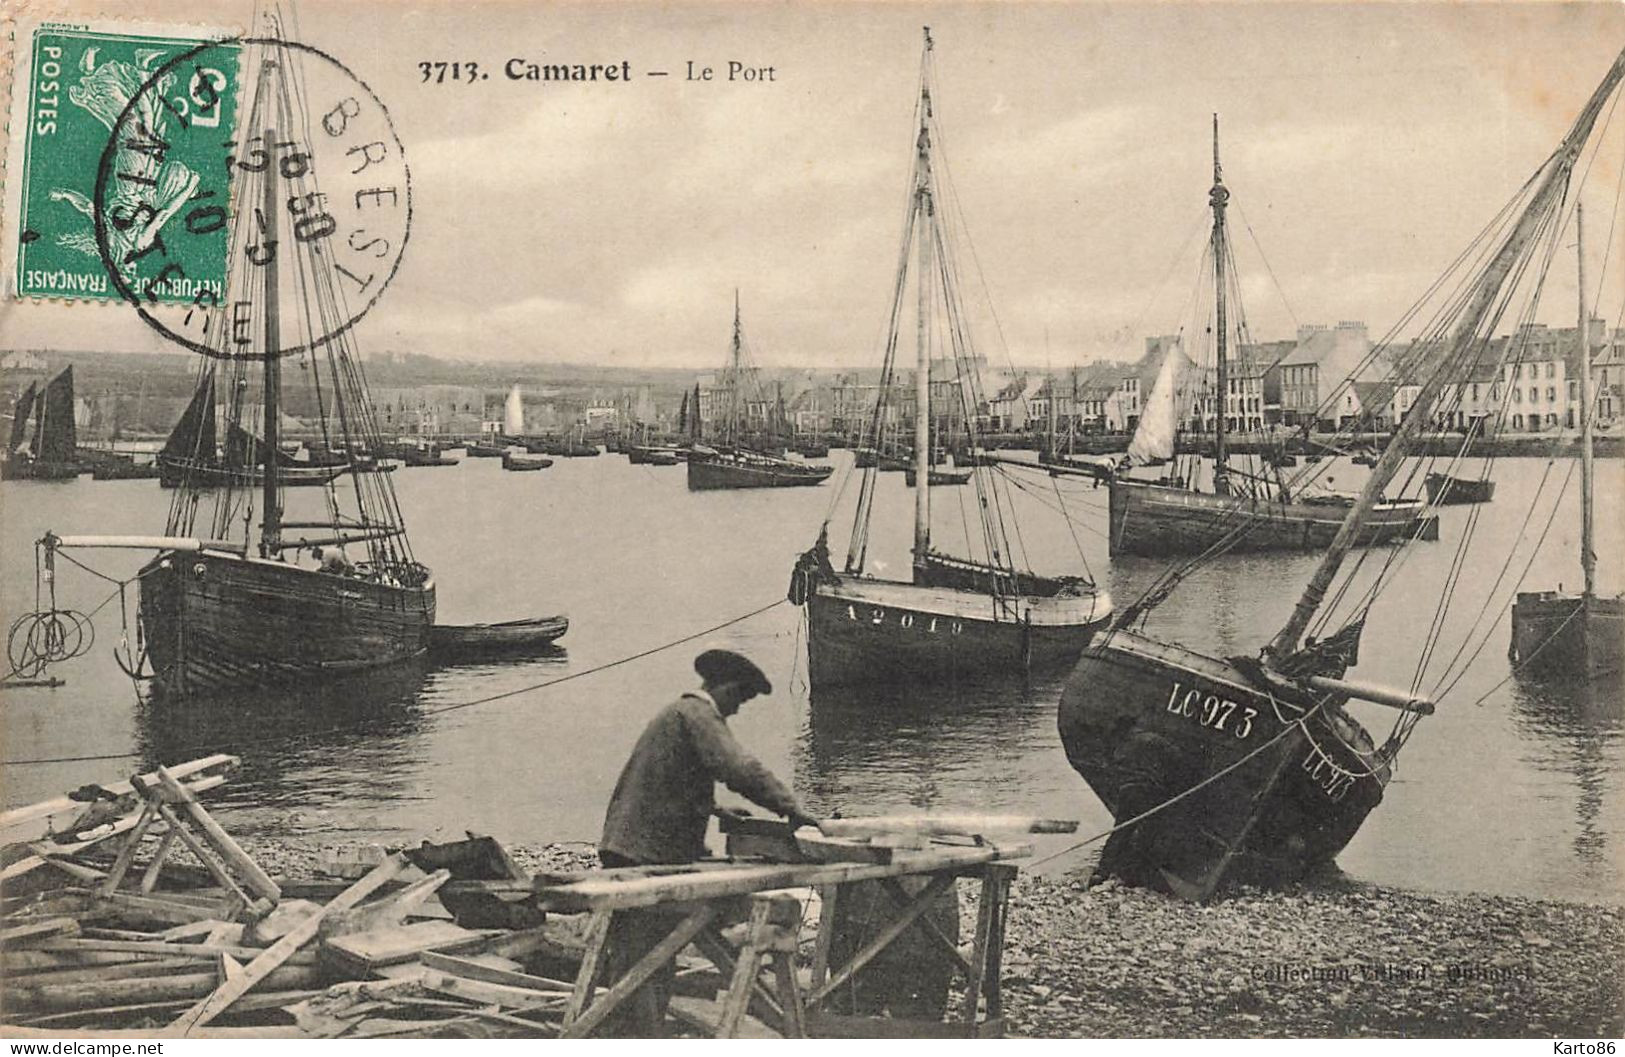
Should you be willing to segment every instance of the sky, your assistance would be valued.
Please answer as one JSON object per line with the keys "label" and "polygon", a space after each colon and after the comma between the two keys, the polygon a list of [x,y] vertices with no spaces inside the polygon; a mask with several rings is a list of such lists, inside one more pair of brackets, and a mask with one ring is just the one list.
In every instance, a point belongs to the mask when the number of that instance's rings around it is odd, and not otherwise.
{"label": "sky", "polygon": [[[1362,319],[1378,334],[1395,321],[1551,151],[1625,40],[1625,6],[1610,4],[999,3],[559,4],[379,0],[301,4],[294,35],[345,62],[389,107],[413,174],[413,229],[398,275],[356,333],[361,346],[452,358],[708,368],[726,357],[736,287],[754,360],[762,366],[878,366],[909,175],[922,24],[932,26],[944,158],[970,239],[963,281],[978,292],[977,334],[990,362],[1054,367],[1138,355],[1145,335],[1169,331],[1196,287],[1211,171],[1211,119],[1218,112],[1246,315],[1258,340],[1291,337],[1299,323]],[[159,350],[165,345],[125,307],[18,303],[0,302],[0,347]],[[508,61],[630,64],[630,83],[565,84],[510,81],[501,72]],[[1585,192],[1589,215],[1610,215],[1625,155],[1625,115],[1619,115]],[[161,18],[247,28],[250,4],[170,1]],[[425,85],[419,61],[478,61],[490,80]],[[728,62],[773,69],[773,81],[726,81]],[[1624,291],[1616,258],[1600,309],[1618,314]],[[686,80],[688,62],[718,70],[710,82]],[[1598,277],[1607,238],[1588,236]],[[1551,321],[1570,323],[1573,301],[1563,301]]]}

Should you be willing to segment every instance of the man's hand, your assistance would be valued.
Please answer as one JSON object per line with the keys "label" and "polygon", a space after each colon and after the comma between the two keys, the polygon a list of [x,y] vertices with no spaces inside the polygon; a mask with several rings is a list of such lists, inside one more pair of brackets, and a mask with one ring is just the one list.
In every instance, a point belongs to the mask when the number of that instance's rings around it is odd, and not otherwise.
{"label": "man's hand", "polygon": [[787,816],[790,824],[793,829],[799,829],[805,827],[819,828],[819,821],[815,818],[799,811],[794,811]]}
{"label": "man's hand", "polygon": [[752,817],[751,813],[745,809],[733,806],[715,806],[711,813],[720,820],[746,820]]}

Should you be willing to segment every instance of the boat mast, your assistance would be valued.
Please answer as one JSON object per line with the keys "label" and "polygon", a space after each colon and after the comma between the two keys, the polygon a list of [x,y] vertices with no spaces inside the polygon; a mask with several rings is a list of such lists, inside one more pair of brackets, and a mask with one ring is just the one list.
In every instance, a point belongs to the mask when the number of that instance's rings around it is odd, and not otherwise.
{"label": "boat mast", "polygon": [[1594,472],[1590,346],[1583,237],[1583,207],[1576,203],[1576,226],[1578,269],[1578,338],[1580,346],[1580,419],[1582,439],[1582,522],[1581,561],[1584,585],[1584,598],[1589,599],[1595,592],[1594,518]]}
{"label": "boat mast", "polygon": [[740,429],[739,424],[739,412],[741,376],[742,334],[739,292],[736,287],[735,296],[735,312],[733,324],[729,389],[729,410],[726,428],[726,442],[731,446],[737,446]]}
{"label": "boat mast", "polygon": [[[920,131],[917,142],[917,162],[916,209],[919,233],[917,287],[918,291],[917,344],[915,388],[915,459],[916,481],[915,525],[913,555],[916,569],[922,567],[929,549],[930,508],[929,499],[930,437],[929,320],[933,238],[929,124],[931,109],[928,77],[922,76]],[[924,51],[928,53],[933,49],[929,27],[924,27]]]}
{"label": "boat mast", "polygon": [[1625,50],[1621,51],[1562,143],[1544,165],[1545,175],[1509,234],[1469,292],[1445,358],[1426,375],[1412,405],[1371,472],[1352,512],[1346,517],[1286,624],[1265,650],[1276,659],[1293,653],[1360,532],[1367,517],[1400,467],[1411,442],[1433,417],[1434,407],[1446,383],[1470,358],[1472,349],[1479,341],[1478,330],[1490,313],[1516,261],[1539,229],[1552,204],[1564,191],[1582,145],[1589,136],[1604,103],[1625,76]]}
{"label": "boat mast", "polygon": [[1213,114],[1213,167],[1214,183],[1210,191],[1210,204],[1213,212],[1212,247],[1214,263],[1216,310],[1216,399],[1214,488],[1217,495],[1228,495],[1225,417],[1226,413],[1228,375],[1226,342],[1227,334],[1225,297],[1226,279],[1226,248],[1225,213],[1230,191],[1223,185],[1219,153],[1218,116]]}
{"label": "boat mast", "polygon": [[[280,514],[278,490],[280,360],[277,213],[276,168],[268,164],[263,177],[262,211],[262,236],[270,250],[270,258],[265,266],[264,285],[264,387],[262,530],[259,550],[261,557],[271,558],[280,554]],[[276,141],[274,130],[268,127],[261,132],[267,150],[272,150]],[[267,71],[274,65],[275,60],[266,58]],[[269,78],[262,78],[262,88]]]}

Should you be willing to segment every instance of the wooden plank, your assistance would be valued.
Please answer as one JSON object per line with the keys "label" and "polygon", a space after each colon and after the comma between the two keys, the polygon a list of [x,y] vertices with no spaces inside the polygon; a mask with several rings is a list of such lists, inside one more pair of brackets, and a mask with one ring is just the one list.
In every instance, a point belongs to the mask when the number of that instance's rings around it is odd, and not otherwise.
{"label": "wooden plank", "polygon": [[869,843],[868,838],[836,837],[825,836],[811,827],[804,827],[795,833],[796,845],[801,855],[811,861],[823,863],[836,862],[863,862],[888,863],[893,859],[895,848]]}
{"label": "wooden plank", "polygon": [[473,980],[546,992],[568,993],[573,990],[573,984],[521,972],[492,967],[470,959],[430,951],[422,953],[419,960],[427,968]]}
{"label": "wooden plank", "polygon": [[482,1004],[493,1004],[512,1010],[528,1011],[532,1010],[561,1011],[569,998],[565,993],[539,992],[527,987],[515,987],[467,978],[460,975],[427,970],[420,979],[423,985],[431,990]]}
{"label": "wooden plank", "polygon": [[994,874],[990,872],[985,875],[979,900],[977,924],[974,931],[971,963],[964,1000],[963,1018],[966,1023],[974,1025],[980,1014],[980,1002],[984,989],[989,962],[989,950],[993,934],[993,923],[996,910],[998,882]]}
{"label": "wooden plank", "polygon": [[[705,906],[694,911],[629,969],[622,978],[614,982],[606,993],[572,1021],[567,1017],[561,1038],[584,1038],[608,1017],[620,1003],[633,993],[659,969],[673,958],[716,917],[715,907]],[[573,1008],[576,995],[572,995],[571,1003]]]}
{"label": "wooden plank", "polygon": [[408,865],[403,857],[394,855],[331,902],[319,913],[307,919],[248,964],[242,975],[224,983],[215,991],[185,1013],[166,1029],[165,1034],[185,1035],[217,1016],[261,980],[267,977],[300,947],[314,937],[324,916],[355,907]]}
{"label": "wooden plank", "polygon": [[206,937],[224,923],[216,919],[205,919],[200,921],[190,922],[176,926],[158,933],[157,939],[166,942],[177,942]]}
{"label": "wooden plank", "polygon": [[827,837],[867,837],[898,833],[975,836],[1004,833],[1064,834],[1076,832],[1080,821],[1015,815],[975,814],[921,814],[832,819],[820,820],[818,828]]}
{"label": "wooden plank", "polygon": [[185,786],[167,769],[161,766],[157,770],[159,785],[179,802],[188,815],[208,837],[211,845],[242,877],[246,886],[258,895],[275,903],[282,897],[278,886],[207,812],[192,791]]}
{"label": "wooden plank", "polygon": [[563,1025],[566,1030],[583,1014],[596,992],[596,978],[604,953],[613,919],[613,911],[596,911],[592,917],[588,928],[584,953],[571,996],[564,1015]]}
{"label": "wooden plank", "polygon": [[[28,1017],[23,1023],[31,1027],[41,1028],[51,1026],[63,1027],[83,1023],[102,1023],[124,1017],[155,1015],[183,1010],[191,1003],[189,999],[70,1010],[58,1013]],[[248,1013],[281,1008],[327,993],[324,988],[268,992],[245,996],[234,1007],[234,1012]],[[143,1029],[150,1035],[150,1029]]]}
{"label": "wooden plank", "polygon": [[[49,820],[53,816],[68,812],[76,814],[83,811],[86,804],[64,795],[44,801],[0,812],[0,842],[13,843],[23,839],[41,839],[50,836],[44,832],[32,837],[22,838],[9,835],[7,831],[27,824]],[[223,754],[218,754],[175,765],[169,769],[172,776],[195,783],[206,772],[235,770],[240,764],[239,757]],[[112,783],[103,787],[108,792],[116,796],[126,796],[134,793],[134,786],[127,780]],[[150,784],[158,779],[154,772],[138,776],[140,780]],[[216,786],[225,780],[224,774],[216,774]]]}
{"label": "wooden plank", "polygon": [[[57,1012],[94,1007],[206,997],[220,986],[219,974],[211,968],[202,972],[37,987],[25,982],[7,982],[6,1001],[8,1012],[19,1014]],[[284,966],[261,977],[272,990],[306,989],[320,984],[321,976],[318,968],[306,966]]]}
{"label": "wooden plank", "polygon": [[1004,850],[996,845],[981,847],[898,852],[890,864],[866,864],[747,865],[694,873],[629,879],[584,881],[565,886],[540,886],[537,890],[544,908],[571,911],[639,907],[681,900],[704,900],[777,888],[800,887],[972,868],[1004,857]]}
{"label": "wooden plank", "polygon": [[100,889],[101,894],[106,895],[116,891],[134,860],[135,854],[142,838],[157,816],[159,804],[152,801],[146,801],[135,825],[128,834],[121,849]]}
{"label": "wooden plank", "polygon": [[363,933],[351,933],[325,940],[323,949],[336,957],[344,964],[364,972],[382,966],[410,960],[426,951],[456,949],[476,945],[492,933],[464,929],[450,922],[431,920],[408,925],[393,926]]}
{"label": "wooden plank", "polygon": [[203,906],[156,896],[139,896],[124,891],[101,896],[103,902],[123,916],[175,925],[219,919],[221,909],[219,905]]}
{"label": "wooden plank", "polygon": [[51,917],[6,928],[0,930],[0,944],[12,947],[23,946],[34,946],[48,938],[77,935],[81,927],[76,919],[65,917]]}
{"label": "wooden plank", "polygon": [[819,887],[820,909],[809,986],[816,991],[827,977],[835,932],[835,925],[840,896],[840,885],[827,884]]}
{"label": "wooden plank", "polygon": [[[264,952],[257,948],[231,944],[193,944],[152,940],[62,939],[40,944],[39,951],[69,954],[104,953],[112,954],[166,956],[182,955],[212,959],[217,953],[224,951],[239,959],[252,959]],[[315,965],[317,960],[314,951],[292,954],[285,960],[287,964]]]}
{"label": "wooden plank", "polygon": [[436,891],[450,879],[450,870],[443,868],[382,899],[358,908],[328,917],[320,931],[324,937],[333,937],[353,933],[364,933],[402,925],[405,919],[435,895]]}
{"label": "wooden plank", "polygon": [[536,954],[555,960],[573,962],[579,964],[585,955],[587,947],[586,940],[572,929],[556,921],[549,921],[535,928],[500,935],[482,948],[484,953],[519,959]]}
{"label": "wooden plank", "polygon": [[768,901],[752,901],[746,940],[737,955],[729,988],[724,998],[721,1015],[716,1028],[716,1036],[721,1039],[734,1037],[740,1019],[745,1013],[760,974],[762,958],[766,951],[764,933],[768,929],[772,906]]}
{"label": "wooden plank", "polygon": [[[176,957],[176,958],[129,961],[116,964],[101,964],[34,973],[26,976],[26,983],[31,986],[43,986],[84,983],[198,971],[203,962],[193,957]],[[13,983],[25,978],[11,977]]]}
{"label": "wooden plank", "polygon": [[144,894],[150,894],[156,886],[166,859],[177,837],[177,830],[171,826],[162,836],[158,847],[139,884],[139,891]]}

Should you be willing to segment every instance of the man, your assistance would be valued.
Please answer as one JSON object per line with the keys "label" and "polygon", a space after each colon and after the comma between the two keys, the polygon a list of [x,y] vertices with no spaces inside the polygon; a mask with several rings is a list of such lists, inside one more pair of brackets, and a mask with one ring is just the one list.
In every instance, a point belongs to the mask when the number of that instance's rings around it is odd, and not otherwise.
{"label": "man", "polygon": [[704,836],[714,805],[714,786],[719,781],[758,805],[789,818],[796,825],[817,825],[803,810],[791,791],[738,743],[725,723],[748,700],[773,692],[770,681],[752,661],[732,651],[715,649],[702,652],[693,663],[703,682],[700,689],[687,692],[656,715],[639,738],[611,796],[599,849],[605,867],[693,862],[705,853]]}
{"label": "man", "polygon": [[[598,852],[605,868],[693,862],[705,853],[704,837],[714,806],[715,783],[720,782],[758,805],[789,818],[795,826],[816,825],[788,788],[739,744],[725,723],[749,699],[772,693],[771,683],[755,664],[735,652],[715,649],[702,652],[693,663],[703,685],[662,709],[643,731],[611,795]],[[618,912],[610,939],[605,983],[621,976],[666,936],[675,923],[669,915],[652,910]],[[674,967],[669,961],[626,1005],[628,1015],[605,1027],[613,1033],[645,1037],[659,1033],[669,999]]]}

